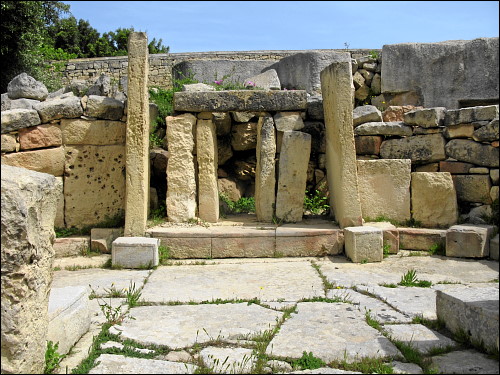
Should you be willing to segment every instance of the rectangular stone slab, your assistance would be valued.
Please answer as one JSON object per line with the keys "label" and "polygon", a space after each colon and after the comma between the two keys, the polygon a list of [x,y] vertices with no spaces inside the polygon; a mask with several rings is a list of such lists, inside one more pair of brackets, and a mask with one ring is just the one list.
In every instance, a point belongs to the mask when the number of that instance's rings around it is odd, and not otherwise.
{"label": "rectangular stone slab", "polygon": [[143,237],[119,237],[112,243],[112,264],[126,268],[140,268],[157,266],[159,263],[159,257],[158,248],[160,241],[159,239]]}
{"label": "rectangular stone slab", "polygon": [[263,90],[231,90],[227,91],[184,92],[178,92],[174,94],[174,111],[199,112],[208,112],[213,111],[217,112],[234,111],[275,111],[298,110],[306,110],[307,104],[306,91],[302,90],[279,91],[271,90],[267,91]]}

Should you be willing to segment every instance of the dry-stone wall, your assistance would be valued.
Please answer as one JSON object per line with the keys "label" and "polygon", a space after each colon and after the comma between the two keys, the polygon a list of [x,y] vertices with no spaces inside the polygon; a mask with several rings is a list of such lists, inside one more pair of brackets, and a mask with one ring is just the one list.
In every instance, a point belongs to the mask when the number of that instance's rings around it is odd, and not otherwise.
{"label": "dry-stone wall", "polygon": [[125,161],[126,109],[124,102],[116,99],[95,95],[79,97],[72,92],[50,94],[46,93],[36,99],[28,92],[22,92],[22,88],[29,86],[15,78],[9,85],[8,93],[2,94],[1,131],[1,140],[2,164],[21,167],[53,175],[63,183],[55,226],[64,227],[93,225],[108,219],[123,215],[125,188]]}

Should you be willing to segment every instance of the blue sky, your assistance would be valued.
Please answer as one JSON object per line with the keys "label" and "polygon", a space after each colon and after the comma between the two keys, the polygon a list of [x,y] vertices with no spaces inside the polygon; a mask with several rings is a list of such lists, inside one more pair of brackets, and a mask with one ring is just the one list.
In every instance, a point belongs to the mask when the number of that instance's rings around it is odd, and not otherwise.
{"label": "blue sky", "polygon": [[71,13],[78,19],[86,20],[101,33],[131,26],[137,31],[146,31],[149,39],[162,39],[164,45],[170,46],[170,52],[242,51],[269,50],[344,49],[346,42],[350,48],[380,49],[385,44],[416,42],[422,43],[499,36],[499,2],[495,1],[62,1],[70,6]]}

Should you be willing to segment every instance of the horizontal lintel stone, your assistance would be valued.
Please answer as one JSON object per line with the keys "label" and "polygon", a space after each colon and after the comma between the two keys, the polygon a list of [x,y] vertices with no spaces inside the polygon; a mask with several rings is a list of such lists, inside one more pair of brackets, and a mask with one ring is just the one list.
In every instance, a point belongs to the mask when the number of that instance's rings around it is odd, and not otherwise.
{"label": "horizontal lintel stone", "polygon": [[214,112],[235,111],[276,111],[305,110],[307,106],[306,90],[289,90],[285,91],[269,90],[227,90],[229,91],[201,92],[178,92],[174,94],[174,110],[178,111],[197,112],[216,111]]}

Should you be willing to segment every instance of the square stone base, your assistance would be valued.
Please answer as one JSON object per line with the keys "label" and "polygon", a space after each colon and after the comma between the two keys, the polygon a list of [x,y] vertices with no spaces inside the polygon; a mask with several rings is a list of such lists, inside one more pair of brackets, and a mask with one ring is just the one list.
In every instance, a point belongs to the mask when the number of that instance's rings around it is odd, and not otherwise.
{"label": "square stone base", "polygon": [[382,229],[368,226],[359,226],[357,227],[350,227],[344,228],[345,246],[345,253],[347,257],[356,263],[375,262],[379,262],[383,260],[383,233]]}
{"label": "square stone base", "polygon": [[159,239],[144,237],[118,237],[112,244],[112,265],[115,266],[125,268],[150,268],[159,265],[159,256],[158,247],[160,243]]}

